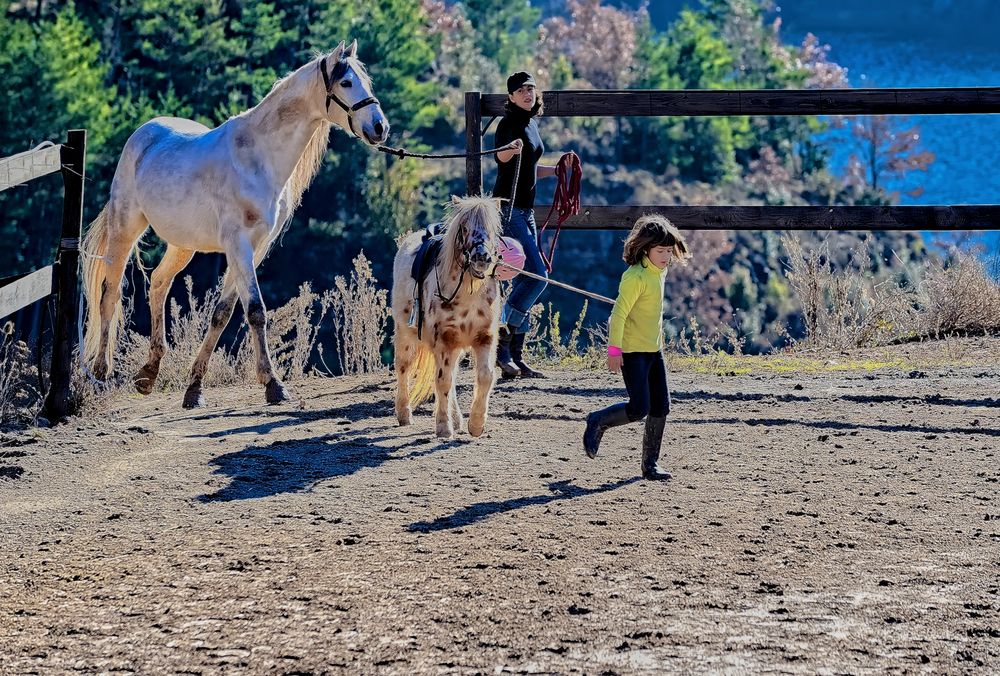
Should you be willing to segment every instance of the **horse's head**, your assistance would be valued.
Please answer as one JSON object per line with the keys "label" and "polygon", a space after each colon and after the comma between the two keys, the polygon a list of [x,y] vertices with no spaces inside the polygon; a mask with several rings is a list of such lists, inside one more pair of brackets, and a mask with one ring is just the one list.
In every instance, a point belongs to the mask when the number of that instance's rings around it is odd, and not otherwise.
{"label": "horse's head", "polygon": [[320,67],[326,92],[326,108],[329,121],[352,133],[370,145],[377,145],[387,140],[390,126],[377,98],[373,95],[371,81],[362,63],[356,58],[357,44],[355,39],[348,47],[343,41],[330,55],[320,58]]}
{"label": "horse's head", "polygon": [[468,270],[474,278],[483,279],[491,272],[497,260],[497,251],[498,237],[501,229],[500,214],[497,199],[471,196],[463,198],[453,197],[448,207],[447,230],[448,247],[453,264]]}

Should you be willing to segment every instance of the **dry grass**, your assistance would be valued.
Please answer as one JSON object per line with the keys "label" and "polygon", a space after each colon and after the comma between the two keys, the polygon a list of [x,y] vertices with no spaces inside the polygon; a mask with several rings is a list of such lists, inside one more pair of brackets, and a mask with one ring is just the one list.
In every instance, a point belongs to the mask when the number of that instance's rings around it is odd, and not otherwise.
{"label": "dry grass", "polygon": [[354,261],[354,269],[349,278],[335,277],[334,289],[323,295],[329,298],[332,310],[331,316],[337,342],[337,357],[341,372],[345,374],[358,374],[375,372],[384,369],[381,351],[386,335],[386,327],[390,317],[387,291],[378,287],[369,262],[362,252]]}
{"label": "dry grass", "polygon": [[961,334],[995,333],[1000,330],[1000,289],[982,261],[973,255],[954,253],[949,261],[934,260],[925,264],[922,279],[918,289],[918,324],[915,328],[918,335],[938,338],[950,335]]}
{"label": "dry grass", "polygon": [[881,345],[896,342],[1000,331],[1000,289],[982,261],[975,256],[955,251],[946,259],[932,258],[913,274],[914,280],[902,281],[895,275],[877,279],[870,272],[869,238],[864,239],[851,252],[849,265],[837,270],[832,263],[828,244],[806,251],[797,238],[782,236],[782,242],[789,256],[787,275],[794,295],[802,307],[806,330],[805,347],[843,349]]}
{"label": "dry grass", "polygon": [[36,385],[39,381],[38,369],[31,361],[31,351],[24,341],[14,340],[14,324],[8,321],[0,334],[0,427],[11,427],[32,423],[36,420],[43,401],[43,396]]}
{"label": "dry grass", "polygon": [[848,265],[839,270],[833,265],[828,240],[818,247],[806,250],[797,238],[785,234],[781,239],[789,258],[786,274],[795,297],[801,305],[806,329],[804,346],[842,349],[887,343],[912,335],[917,312],[915,289],[901,285],[895,278],[875,279],[866,272],[871,266],[870,238],[863,239],[851,249]]}
{"label": "dry grass", "polygon": [[[387,292],[376,288],[369,263],[363,254],[354,261],[355,269],[349,280],[336,277],[335,288],[318,295],[307,282],[300,286],[299,293],[284,305],[268,311],[268,343],[276,372],[283,381],[294,381],[320,371],[313,360],[314,351],[323,365],[323,350],[317,343],[319,331],[328,314],[332,317],[337,343],[337,357],[344,373],[366,373],[382,367],[381,351],[388,311],[386,304]],[[163,392],[183,391],[188,385],[191,365],[209,328],[214,307],[220,296],[220,288],[212,289],[201,298],[194,295],[192,279],[186,276],[187,312],[173,299],[170,304],[167,335],[168,351],[162,360],[156,390]],[[121,334],[116,350],[116,374],[105,383],[96,383],[78,371],[76,385],[83,394],[84,413],[104,410],[115,398],[133,392],[132,376],[147,362],[150,338],[129,329]],[[204,381],[206,386],[251,385],[256,384],[256,361],[248,327],[244,321],[233,349],[217,348]],[[132,310],[126,306],[126,321]]]}

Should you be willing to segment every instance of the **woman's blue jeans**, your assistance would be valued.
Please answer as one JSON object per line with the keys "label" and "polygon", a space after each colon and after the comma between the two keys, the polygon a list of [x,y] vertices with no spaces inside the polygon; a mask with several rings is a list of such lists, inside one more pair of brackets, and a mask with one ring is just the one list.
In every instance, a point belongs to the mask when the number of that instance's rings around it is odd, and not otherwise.
{"label": "woman's blue jeans", "polygon": [[[501,214],[506,224],[503,234],[517,240],[521,245],[525,254],[524,270],[548,278],[547,268],[539,250],[537,230],[533,210],[514,207],[506,207]],[[547,285],[547,282],[530,278],[519,274],[513,279],[510,292],[502,309],[501,323],[506,324],[512,333],[525,333],[528,328],[526,320],[528,313]]]}

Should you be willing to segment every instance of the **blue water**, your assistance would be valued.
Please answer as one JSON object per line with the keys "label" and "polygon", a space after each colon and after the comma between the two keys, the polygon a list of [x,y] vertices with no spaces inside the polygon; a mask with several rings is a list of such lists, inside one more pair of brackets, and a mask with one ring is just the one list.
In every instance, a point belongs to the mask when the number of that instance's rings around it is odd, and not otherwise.
{"label": "blue water", "polygon": [[[823,43],[831,45],[830,59],[847,68],[852,87],[1000,87],[1000,0],[778,0],[767,16],[768,22],[780,17],[782,42],[799,45],[808,31],[816,35]],[[889,184],[890,190],[899,190],[901,204],[1000,204],[1000,114],[988,115],[913,116],[906,119],[920,128],[924,148],[936,154],[936,159],[927,172],[912,172],[903,183]],[[654,24],[660,30],[666,29],[683,6],[699,7],[699,0],[654,0],[647,5]],[[835,166],[843,167],[850,153],[849,146],[837,143],[834,153]],[[925,191],[918,197],[909,197],[905,192],[921,185]],[[643,0],[617,0],[617,4],[637,7]],[[999,244],[997,236],[986,238],[994,248]]]}
{"label": "blue water", "polygon": [[[847,68],[851,87],[965,87],[1000,86],[1000,37],[992,44],[978,43],[969,49],[954,41],[937,39],[932,35],[895,39],[883,32],[865,32],[857,30],[823,32],[818,27],[814,32],[831,47],[830,59]],[[1000,204],[1000,114],[988,115],[935,115],[900,118],[905,127],[916,125],[920,131],[922,146],[937,157],[927,170],[910,172],[904,180],[888,184],[888,189],[900,192],[900,204]],[[836,166],[843,166],[850,153],[850,141],[836,144],[834,158]],[[980,239],[989,251],[996,250],[1000,244],[998,233],[989,233]],[[925,192],[915,197],[905,194],[919,185]],[[802,36],[786,35],[786,42]],[[925,232],[925,239],[933,239],[934,235]]]}

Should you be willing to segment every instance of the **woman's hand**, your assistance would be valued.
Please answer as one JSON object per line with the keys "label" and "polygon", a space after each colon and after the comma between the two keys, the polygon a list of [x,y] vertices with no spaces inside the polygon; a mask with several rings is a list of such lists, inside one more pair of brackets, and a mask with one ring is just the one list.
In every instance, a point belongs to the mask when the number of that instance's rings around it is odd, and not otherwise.
{"label": "woman's hand", "polygon": [[614,373],[617,374],[621,372],[622,364],[622,356],[619,354],[615,355],[610,353],[607,357],[607,365],[609,370]]}
{"label": "woman's hand", "polygon": [[523,143],[522,139],[515,139],[508,145],[512,146],[505,150],[497,152],[497,158],[501,163],[505,163],[512,159],[514,156],[519,155],[522,151]]}

